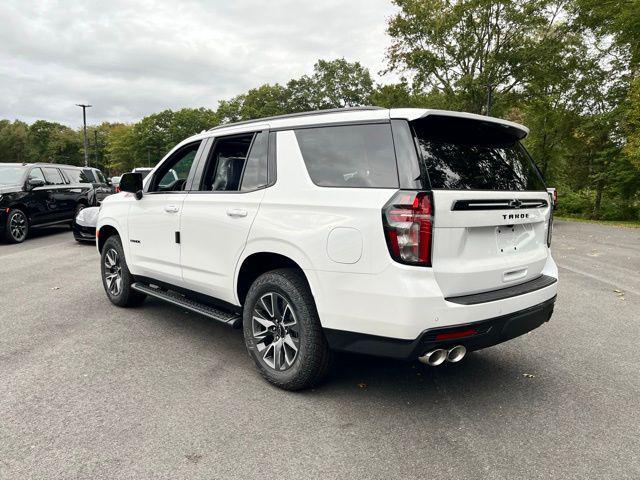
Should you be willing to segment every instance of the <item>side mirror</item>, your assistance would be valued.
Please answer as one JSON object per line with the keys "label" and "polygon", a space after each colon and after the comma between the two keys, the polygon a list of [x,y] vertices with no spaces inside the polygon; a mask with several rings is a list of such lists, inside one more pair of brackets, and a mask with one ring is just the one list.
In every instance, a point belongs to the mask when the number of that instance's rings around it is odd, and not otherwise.
{"label": "side mirror", "polygon": [[142,174],[138,173],[126,173],[122,175],[120,181],[119,188],[121,192],[125,192],[134,193],[137,200],[142,199],[143,185],[143,181]]}
{"label": "side mirror", "polygon": [[39,178],[31,178],[28,180],[28,184],[31,189],[38,187],[43,186],[45,185],[45,181],[43,179]]}

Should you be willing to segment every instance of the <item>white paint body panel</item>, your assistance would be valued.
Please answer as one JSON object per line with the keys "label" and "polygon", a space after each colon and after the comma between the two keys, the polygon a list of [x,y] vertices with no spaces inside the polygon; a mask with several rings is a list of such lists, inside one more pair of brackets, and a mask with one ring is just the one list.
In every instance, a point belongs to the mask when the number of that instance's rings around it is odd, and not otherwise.
{"label": "white paint body panel", "polygon": [[[415,109],[397,109],[328,114],[291,119],[269,119],[268,126],[277,131],[277,181],[271,187],[252,193],[175,195],[175,204],[181,196],[180,214],[172,217],[162,213],[163,200],[155,200],[143,209],[130,194],[108,196],[100,213],[98,227],[111,225],[121,234],[129,267],[135,275],[153,274],[164,279],[171,278],[180,286],[239,305],[237,286],[239,271],[245,259],[256,253],[270,252],[285,256],[297,263],[308,279],[322,325],[327,328],[401,339],[415,339],[426,329],[484,320],[529,308],[556,296],[557,284],[526,294],[502,300],[474,305],[462,305],[446,301],[445,297],[493,290],[524,282],[543,274],[557,278],[557,268],[546,245],[546,231],[550,209],[529,210],[530,217],[520,220],[503,220],[501,210],[477,212],[452,211],[451,206],[456,199],[547,198],[544,192],[486,192],[434,191],[433,268],[402,265],[391,259],[384,235],[380,211],[397,189],[334,188],[318,187],[311,180],[304,164],[294,131],[286,128],[294,125],[397,118],[413,119],[432,113],[476,118],[466,114]],[[175,148],[197,139],[253,131],[266,124],[255,123],[221,128],[192,137]],[[154,245],[152,243],[180,226],[182,245]],[[146,245],[152,244],[145,252],[129,241],[134,234]],[[231,208],[246,211],[246,216],[234,219],[226,214]],[[526,131],[525,127],[497,119],[488,119]]]}

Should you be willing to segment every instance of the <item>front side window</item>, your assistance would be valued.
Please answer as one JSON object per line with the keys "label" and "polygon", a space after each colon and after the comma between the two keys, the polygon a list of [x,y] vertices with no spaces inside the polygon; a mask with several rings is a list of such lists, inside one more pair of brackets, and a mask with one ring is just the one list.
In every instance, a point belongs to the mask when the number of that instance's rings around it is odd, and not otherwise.
{"label": "front side window", "polygon": [[376,188],[398,188],[398,173],[390,126],[388,123],[376,124],[337,126],[298,129],[295,132],[303,158],[312,181],[318,186],[331,187]]}
{"label": "front side window", "polygon": [[186,182],[192,167],[201,142],[195,142],[184,147],[173,154],[168,160],[163,163],[154,175],[148,191],[151,192],[157,192],[180,191],[184,190]]}
{"label": "front side window", "polygon": [[96,179],[93,172],[89,169],[83,169],[81,172],[85,179],[84,182],[91,183],[95,183]]}
{"label": "front side window", "polygon": [[61,185],[65,184],[65,182],[61,175],[61,174],[57,168],[47,167],[43,167],[44,175],[48,184],[55,185]]}
{"label": "front side window", "polygon": [[41,180],[46,183],[46,181],[43,174],[41,169],[39,168],[34,168],[30,171],[28,179],[30,180],[33,179],[37,179]]}

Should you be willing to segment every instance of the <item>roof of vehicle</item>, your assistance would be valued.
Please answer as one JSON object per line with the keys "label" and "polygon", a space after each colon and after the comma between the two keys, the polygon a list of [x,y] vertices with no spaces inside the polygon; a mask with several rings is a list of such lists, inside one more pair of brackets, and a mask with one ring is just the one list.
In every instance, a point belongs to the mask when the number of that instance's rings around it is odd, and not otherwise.
{"label": "roof of vehicle", "polygon": [[0,166],[6,166],[4,165],[13,166],[32,167],[36,166],[43,167],[47,167],[70,168],[85,168],[71,165],[40,162],[28,162],[30,163],[24,162],[26,163],[0,163]]}
{"label": "roof of vehicle", "polygon": [[506,126],[518,130],[518,138],[523,138],[529,133],[529,129],[521,124],[498,118],[462,112],[431,109],[405,108],[389,109],[372,106],[364,106],[295,113],[244,121],[217,126],[193,137],[192,139],[236,133],[254,130],[259,128],[282,129],[316,125],[320,124],[324,125],[334,123],[383,120],[396,119],[405,119],[410,121],[429,116],[443,116],[482,121]]}
{"label": "roof of vehicle", "polygon": [[133,168],[132,172],[139,171],[149,171],[153,170],[153,167],[136,167],[134,168]]}

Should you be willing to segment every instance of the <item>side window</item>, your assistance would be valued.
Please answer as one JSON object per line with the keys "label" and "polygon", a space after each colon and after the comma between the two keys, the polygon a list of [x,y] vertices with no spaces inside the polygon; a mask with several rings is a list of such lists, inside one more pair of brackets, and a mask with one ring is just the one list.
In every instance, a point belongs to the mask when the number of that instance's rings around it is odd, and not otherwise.
{"label": "side window", "polygon": [[107,183],[107,182],[104,176],[101,171],[97,170],[95,172],[99,182],[102,183]]}
{"label": "side window", "polygon": [[47,183],[54,185],[64,185],[65,183],[64,179],[62,178],[61,174],[57,168],[49,167],[43,167],[44,173]]}
{"label": "side window", "polygon": [[84,169],[81,171],[84,178],[83,182],[89,183],[93,183],[96,182],[95,176],[94,176],[93,172],[89,169]]}
{"label": "side window", "polygon": [[252,144],[251,149],[244,168],[244,173],[242,177],[241,191],[250,191],[258,189],[267,185],[268,179],[267,153],[268,151],[268,132],[259,132],[256,136]]}
{"label": "side window", "polygon": [[398,188],[398,174],[390,124],[379,124],[336,126],[299,129],[295,132],[303,158],[312,181],[318,186],[362,188]]}
{"label": "side window", "polygon": [[30,180],[33,179],[41,179],[41,180],[46,182],[45,178],[40,168],[34,168],[30,171],[28,179]]}
{"label": "side window", "polygon": [[255,134],[251,133],[218,139],[215,143],[212,151],[209,157],[203,178],[203,182],[200,190],[205,191],[235,191],[239,190],[243,169],[254,135]]}
{"label": "side window", "polygon": [[65,174],[71,183],[91,183],[89,179],[85,176],[84,172],[87,170],[75,169],[70,169],[63,169]]}
{"label": "side window", "polygon": [[166,160],[155,173],[148,190],[150,192],[183,191],[201,142],[196,142],[183,147]]}

